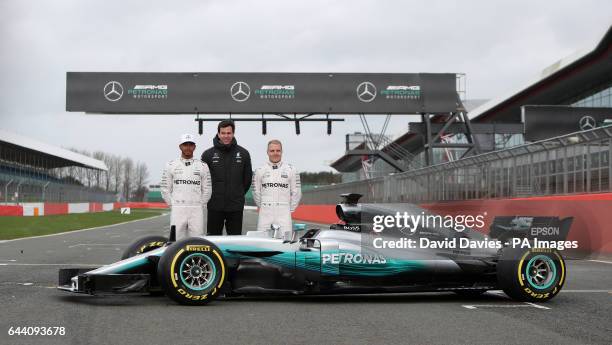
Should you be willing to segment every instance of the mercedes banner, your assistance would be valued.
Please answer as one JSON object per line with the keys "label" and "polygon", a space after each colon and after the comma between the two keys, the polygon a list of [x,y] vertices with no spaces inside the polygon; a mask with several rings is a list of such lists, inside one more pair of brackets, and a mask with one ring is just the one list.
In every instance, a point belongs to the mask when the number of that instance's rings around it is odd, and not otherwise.
{"label": "mercedes banner", "polygon": [[609,108],[561,106],[551,105],[526,105],[521,107],[522,115],[522,120],[525,126],[525,141],[532,141],[544,140],[553,137],[580,131],[592,129],[606,125],[610,125],[610,121],[612,121],[612,110]]}
{"label": "mercedes banner", "polygon": [[359,73],[137,73],[67,72],[66,110],[76,112],[123,114],[188,114],[192,113],[211,114],[233,113],[238,114],[318,113],[349,114],[399,114],[444,113],[457,111],[456,75],[448,73],[442,74],[420,73],[413,74]]}

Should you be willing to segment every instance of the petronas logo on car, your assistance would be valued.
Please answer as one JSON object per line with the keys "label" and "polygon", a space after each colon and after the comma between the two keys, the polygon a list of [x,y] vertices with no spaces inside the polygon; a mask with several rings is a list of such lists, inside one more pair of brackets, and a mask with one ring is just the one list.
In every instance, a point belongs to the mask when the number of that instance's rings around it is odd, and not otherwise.
{"label": "petronas logo on car", "polygon": [[386,259],[384,256],[380,255],[358,254],[360,253],[335,253],[331,254],[322,254],[321,256],[323,265],[324,264],[330,263],[333,264],[386,264]]}

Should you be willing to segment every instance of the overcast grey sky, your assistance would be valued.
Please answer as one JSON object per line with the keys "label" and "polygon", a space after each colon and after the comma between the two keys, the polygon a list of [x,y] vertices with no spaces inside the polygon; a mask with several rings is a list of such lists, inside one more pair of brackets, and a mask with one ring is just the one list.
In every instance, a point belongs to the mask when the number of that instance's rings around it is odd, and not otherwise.
{"label": "overcast grey sky", "polygon": [[[612,1],[606,1],[285,1],[63,1],[0,0],[0,110],[1,128],[57,146],[106,151],[146,162],[151,172],[151,183],[158,183],[164,163],[178,155],[177,140],[181,133],[198,131],[192,115],[160,116],[88,115],[65,112],[65,76],[67,71],[142,72],[459,72],[467,74],[468,98],[493,98],[526,82],[550,64],[600,39],[612,22]],[[326,136],[324,124],[302,124],[302,135],[296,137],[292,124],[268,124],[268,136],[261,136],[260,125],[239,123],[236,135],[239,143],[251,151],[255,167],[264,163],[265,143],[274,137],[283,141],[286,158],[300,169],[309,171],[330,170],[327,165],[344,152],[344,133],[362,129],[359,120],[352,118],[334,126],[334,136]],[[209,146],[216,130],[211,123],[198,143],[197,156]],[[392,121],[391,133],[406,131],[409,117],[398,117]]]}

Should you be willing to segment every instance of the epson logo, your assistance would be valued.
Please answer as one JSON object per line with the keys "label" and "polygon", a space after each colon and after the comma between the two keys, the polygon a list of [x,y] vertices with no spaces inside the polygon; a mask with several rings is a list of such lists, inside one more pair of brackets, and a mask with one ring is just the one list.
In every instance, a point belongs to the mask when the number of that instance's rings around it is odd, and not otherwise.
{"label": "epson logo", "polygon": [[355,254],[349,253],[335,253],[333,254],[322,254],[322,263],[325,264],[327,263],[336,264],[386,264],[386,258],[381,255]]}
{"label": "epson logo", "polygon": [[534,227],[530,229],[531,231],[531,235],[534,236],[544,235],[545,236],[559,235],[560,233],[560,228],[558,227]]}
{"label": "epson logo", "polygon": [[274,187],[279,188],[289,188],[289,185],[286,183],[262,183],[262,188],[270,188]]}
{"label": "epson logo", "polygon": [[200,185],[201,181],[199,180],[174,180],[174,184],[178,184],[177,185],[181,184],[196,185]]}

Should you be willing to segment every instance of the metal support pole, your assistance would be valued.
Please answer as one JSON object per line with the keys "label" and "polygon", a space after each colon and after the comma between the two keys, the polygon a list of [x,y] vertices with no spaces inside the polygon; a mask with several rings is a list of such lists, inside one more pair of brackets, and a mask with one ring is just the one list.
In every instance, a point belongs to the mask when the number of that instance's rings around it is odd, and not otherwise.
{"label": "metal support pole", "polygon": [[13,181],[13,179],[11,179],[5,186],[5,204],[9,203],[8,202],[8,187]]}
{"label": "metal support pole", "polygon": [[585,169],[586,179],[586,185],[585,192],[590,193],[591,191],[591,149],[590,151],[591,145],[587,143],[586,145],[585,143],[586,155],[586,165]]}
{"label": "metal support pole", "polygon": [[22,179],[18,184],[17,187],[16,191],[17,197],[17,205],[19,202],[20,197],[19,192],[20,186],[22,185],[23,181]]}
{"label": "metal support pole", "polygon": [[512,184],[511,188],[512,192],[511,191],[510,196],[515,196],[516,198],[517,184],[517,158],[518,157],[514,156],[512,158],[513,163],[512,166]]}
{"label": "metal support pole", "polygon": [[43,186],[42,195],[42,202],[45,202],[46,201],[45,196],[46,189],[47,187],[50,183],[50,181],[49,181]]}
{"label": "metal support pole", "polygon": [[433,164],[432,139],[431,136],[432,135],[431,128],[431,124],[429,114],[421,114],[424,122],[425,122],[426,126],[426,166],[429,166]]}
{"label": "metal support pole", "polygon": [[612,144],[612,139],[609,139],[608,142],[608,190],[611,191],[612,191]]}
{"label": "metal support pole", "polygon": [[565,146],[563,152],[564,152],[563,161],[563,193],[566,194],[568,193],[568,148],[569,147]]}

